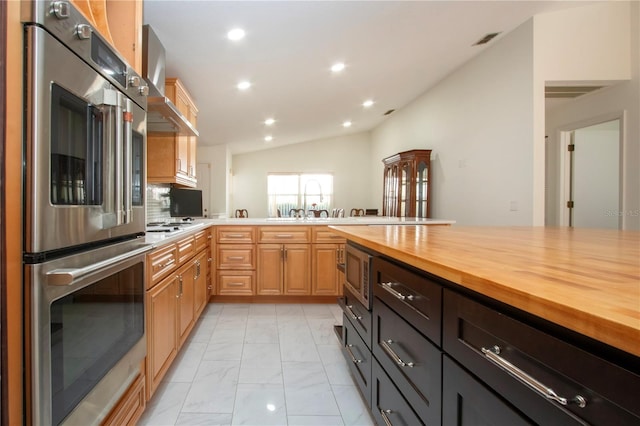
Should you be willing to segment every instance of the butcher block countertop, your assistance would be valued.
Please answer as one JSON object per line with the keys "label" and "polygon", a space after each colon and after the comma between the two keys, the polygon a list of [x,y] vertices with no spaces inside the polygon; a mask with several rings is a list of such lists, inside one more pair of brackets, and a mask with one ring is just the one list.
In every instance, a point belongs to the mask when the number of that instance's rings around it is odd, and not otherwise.
{"label": "butcher block countertop", "polygon": [[549,228],[539,227],[460,227],[396,226],[395,225],[358,227],[346,226],[332,226],[333,231],[349,240],[392,258],[460,285],[637,356],[640,356],[640,232],[594,229]]}

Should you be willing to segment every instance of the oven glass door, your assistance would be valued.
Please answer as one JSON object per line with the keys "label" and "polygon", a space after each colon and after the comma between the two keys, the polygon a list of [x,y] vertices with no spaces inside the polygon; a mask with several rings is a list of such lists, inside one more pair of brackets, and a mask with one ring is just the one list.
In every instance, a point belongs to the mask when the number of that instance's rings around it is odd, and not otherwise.
{"label": "oven glass door", "polygon": [[111,369],[144,335],[144,301],[143,262],[139,262],[79,290],[54,301],[50,306],[51,352],[51,394],[52,424],[59,424]]}
{"label": "oven glass door", "polygon": [[54,83],[51,88],[52,95],[51,124],[51,151],[50,202],[55,205],[101,205],[103,198],[103,171],[104,167],[103,146],[103,114],[99,109]]}

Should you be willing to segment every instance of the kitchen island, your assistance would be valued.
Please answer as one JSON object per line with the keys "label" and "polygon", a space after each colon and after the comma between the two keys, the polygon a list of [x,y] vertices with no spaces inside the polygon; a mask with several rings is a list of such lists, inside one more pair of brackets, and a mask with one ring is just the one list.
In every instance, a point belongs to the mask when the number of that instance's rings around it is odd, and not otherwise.
{"label": "kitchen island", "polygon": [[[583,424],[637,424],[640,416],[636,398],[640,390],[640,233],[631,231],[522,227],[422,227],[410,226],[360,227],[336,226],[331,228],[336,234],[374,253],[372,284],[374,288],[372,354],[373,358],[371,400],[373,414],[382,423],[403,410],[384,408],[384,402],[389,400],[389,379],[395,385],[412,413],[421,411],[420,401],[429,400],[425,412],[447,424],[455,424],[469,406],[481,414],[488,407],[505,415],[503,425],[521,422]],[[422,334],[436,353],[442,353],[442,363],[434,361],[433,377],[442,377],[442,386],[436,385],[415,398],[419,385],[406,386],[419,363],[408,369],[408,358],[421,356],[417,350],[412,353],[410,341],[382,336],[391,329],[405,330],[398,324],[407,324]],[[438,326],[427,330],[408,320],[415,310],[415,301],[421,298],[421,287],[430,291],[433,316],[427,319]],[[396,356],[387,364],[386,356],[393,340]],[[486,395],[484,402],[473,401],[475,397],[464,392],[474,388],[474,395]],[[530,376],[537,377],[545,385],[537,388]],[[555,391],[561,396],[553,403]]]}

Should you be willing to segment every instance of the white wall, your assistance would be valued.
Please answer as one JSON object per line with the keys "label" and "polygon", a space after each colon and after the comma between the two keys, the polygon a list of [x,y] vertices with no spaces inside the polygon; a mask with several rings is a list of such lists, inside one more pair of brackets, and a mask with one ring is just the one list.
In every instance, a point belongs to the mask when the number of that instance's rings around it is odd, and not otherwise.
{"label": "white wall", "polygon": [[[533,41],[532,22],[528,21],[512,32],[495,41],[493,45],[449,76],[410,105],[397,112],[386,122],[372,132],[372,176],[383,176],[381,159],[396,152],[416,148],[432,149],[432,217],[456,220],[459,225],[532,225],[532,205],[533,75]],[[382,185],[375,185],[372,192],[372,199],[380,204]],[[511,211],[512,200],[517,206],[517,211]]]}
{"label": "white wall", "polygon": [[210,217],[226,217],[228,214],[227,208],[229,195],[229,180],[231,165],[231,157],[227,145],[218,145],[212,146],[198,145],[197,152],[197,161],[211,164],[211,176],[210,191],[211,189]]}
{"label": "white wall", "polygon": [[[561,130],[570,130],[600,121],[610,120],[618,116],[623,116],[622,131],[623,135],[622,172],[622,229],[640,230],[640,159],[640,3],[634,2],[629,5],[629,11],[625,18],[629,22],[630,60],[630,80],[621,82],[602,90],[577,98],[572,101],[549,110],[546,114],[546,133],[550,140],[548,145],[559,147],[558,139]],[[563,171],[560,170],[550,171],[550,175],[557,178]],[[557,224],[559,219],[555,216],[551,218],[551,224]],[[554,164],[561,168],[562,161],[554,159]],[[561,155],[557,149],[551,157]],[[559,188],[552,188],[557,193],[561,192]],[[613,2],[613,7],[621,7],[617,3]],[[617,24],[623,28],[625,24]]]}
{"label": "white wall", "polygon": [[267,174],[271,172],[330,172],[334,174],[334,207],[344,208],[347,213],[351,208],[371,208],[368,195],[370,186],[382,186],[382,174],[372,182],[368,159],[370,158],[370,134],[366,132],[357,134],[314,141],[285,146],[263,151],[232,155],[232,196],[230,211],[240,208],[248,209],[250,217],[268,217],[267,186]]}

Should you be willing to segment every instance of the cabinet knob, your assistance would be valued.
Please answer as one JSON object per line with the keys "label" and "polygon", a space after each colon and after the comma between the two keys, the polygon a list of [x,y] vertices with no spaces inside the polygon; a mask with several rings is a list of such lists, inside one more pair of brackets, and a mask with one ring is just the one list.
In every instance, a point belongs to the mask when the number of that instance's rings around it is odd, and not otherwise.
{"label": "cabinet knob", "polygon": [[145,85],[146,86],[140,86],[138,90],[140,95],[143,96],[148,96],[149,92],[149,87]]}

